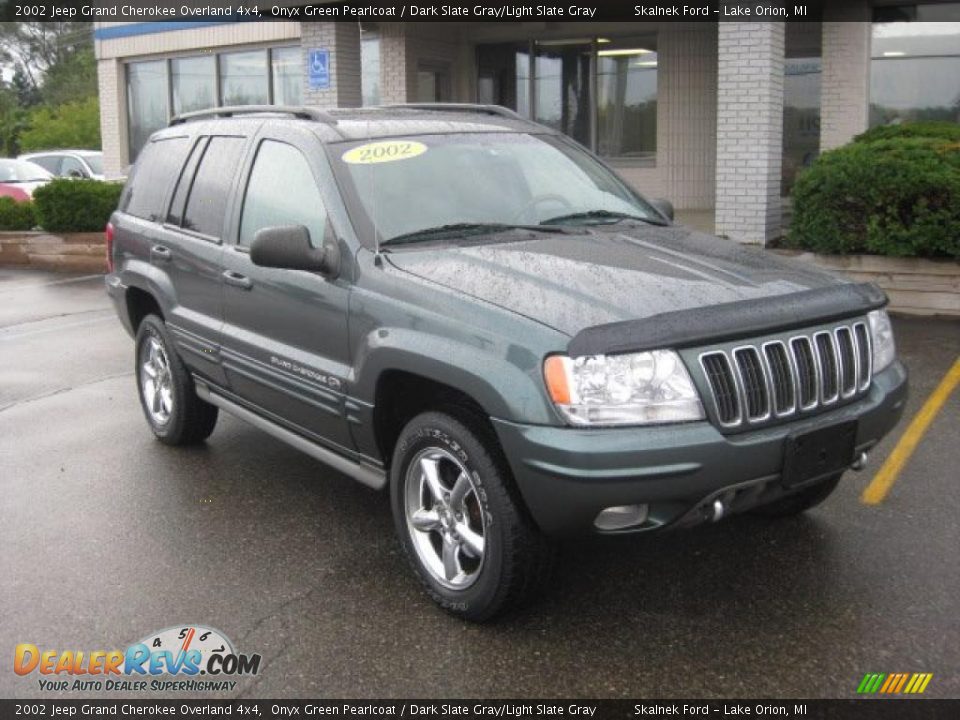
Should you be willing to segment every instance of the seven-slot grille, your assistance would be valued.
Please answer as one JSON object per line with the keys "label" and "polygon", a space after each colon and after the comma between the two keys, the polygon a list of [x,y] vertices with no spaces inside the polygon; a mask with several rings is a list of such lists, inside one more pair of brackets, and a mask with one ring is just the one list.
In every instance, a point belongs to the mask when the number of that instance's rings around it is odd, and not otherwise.
{"label": "seven-slot grille", "polygon": [[747,424],[753,425],[832,405],[865,392],[869,386],[872,372],[870,338],[865,322],[857,322],[793,336],[788,339],[736,346],[730,351],[719,350],[702,353],[700,359],[720,425],[729,429]]}

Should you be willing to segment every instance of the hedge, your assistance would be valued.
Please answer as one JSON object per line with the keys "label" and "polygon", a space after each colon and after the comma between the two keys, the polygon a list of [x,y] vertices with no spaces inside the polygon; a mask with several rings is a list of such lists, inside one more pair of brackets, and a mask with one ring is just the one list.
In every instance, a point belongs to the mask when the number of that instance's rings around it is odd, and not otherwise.
{"label": "hedge", "polygon": [[889,139],[918,137],[935,138],[956,142],[960,142],[960,123],[944,121],[925,121],[921,122],[909,122],[897,124],[877,126],[855,137],[853,142],[870,142]]}
{"label": "hedge", "polygon": [[793,188],[793,217],[785,245],[830,254],[866,253],[895,256],[949,257],[960,258],[960,139],[953,141],[939,137],[907,136],[883,138],[884,133],[876,132],[872,136],[822,154],[810,168],[800,174]]}
{"label": "hedge", "polygon": [[19,231],[32,229],[36,223],[33,204],[28,201],[18,202],[9,197],[3,196],[0,199],[0,231]]}
{"label": "hedge", "polygon": [[33,198],[38,223],[48,232],[89,232],[102,231],[106,225],[112,212],[116,209],[123,186],[117,183],[77,179],[56,179],[34,191]]}

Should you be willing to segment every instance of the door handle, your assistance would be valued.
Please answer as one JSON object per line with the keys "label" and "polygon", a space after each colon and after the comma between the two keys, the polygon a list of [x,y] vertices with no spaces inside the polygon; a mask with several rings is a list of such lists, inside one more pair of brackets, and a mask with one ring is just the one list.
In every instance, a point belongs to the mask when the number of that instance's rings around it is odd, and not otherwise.
{"label": "door handle", "polygon": [[152,259],[160,260],[165,262],[172,260],[172,254],[169,248],[161,245],[154,245],[151,249],[150,254]]}
{"label": "door handle", "polygon": [[252,289],[253,282],[247,277],[229,270],[225,270],[222,275],[226,284],[246,290]]}

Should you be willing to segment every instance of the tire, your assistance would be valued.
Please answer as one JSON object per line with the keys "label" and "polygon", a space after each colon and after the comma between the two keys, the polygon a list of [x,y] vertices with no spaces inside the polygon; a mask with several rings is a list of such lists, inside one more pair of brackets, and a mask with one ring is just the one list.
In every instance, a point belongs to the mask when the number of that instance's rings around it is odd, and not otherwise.
{"label": "tire", "polygon": [[401,432],[393,456],[390,481],[391,502],[396,528],[405,555],[429,596],[444,609],[462,619],[481,622],[530,600],[545,585],[552,568],[554,553],[552,544],[538,531],[522,504],[496,438],[480,419],[458,412],[459,418],[442,412],[427,412],[412,419]]}
{"label": "tire", "polygon": [[174,446],[195,444],[203,441],[213,432],[218,416],[218,408],[203,401],[196,394],[192,377],[176,351],[163,320],[155,315],[147,315],[140,324],[136,337],[136,372],[138,394],[145,418],[154,434],[161,442]]}
{"label": "tire", "polygon": [[839,473],[814,485],[770,503],[753,509],[753,513],[770,517],[788,517],[802,513],[822,503],[831,495],[838,485],[843,473]]}

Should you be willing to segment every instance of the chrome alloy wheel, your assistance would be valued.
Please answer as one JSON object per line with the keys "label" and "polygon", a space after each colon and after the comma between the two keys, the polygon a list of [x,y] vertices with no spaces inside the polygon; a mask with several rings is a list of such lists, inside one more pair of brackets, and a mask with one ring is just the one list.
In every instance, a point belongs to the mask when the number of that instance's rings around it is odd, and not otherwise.
{"label": "chrome alloy wheel", "polygon": [[163,346],[157,338],[152,336],[147,339],[147,345],[140,371],[141,388],[144,404],[148,411],[152,421],[158,425],[165,425],[170,419],[173,408],[173,383],[169,361]]}
{"label": "chrome alloy wheel", "polygon": [[471,475],[464,465],[450,453],[438,447],[429,447],[419,452],[408,466],[405,478],[404,501],[407,530],[421,562],[435,580],[445,587],[461,591],[471,586],[479,576],[484,558],[486,521]]}

